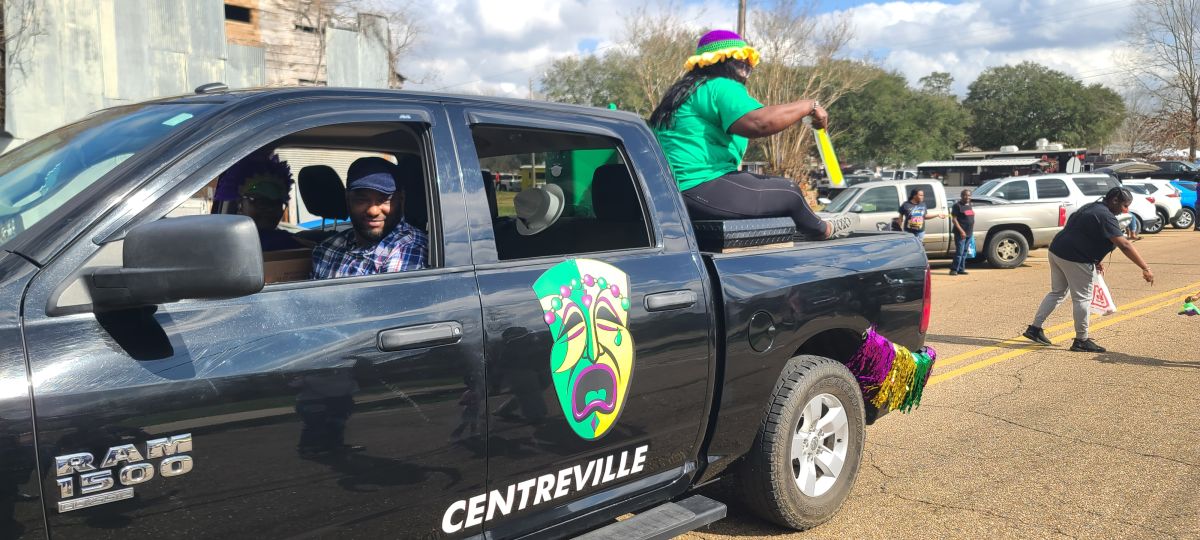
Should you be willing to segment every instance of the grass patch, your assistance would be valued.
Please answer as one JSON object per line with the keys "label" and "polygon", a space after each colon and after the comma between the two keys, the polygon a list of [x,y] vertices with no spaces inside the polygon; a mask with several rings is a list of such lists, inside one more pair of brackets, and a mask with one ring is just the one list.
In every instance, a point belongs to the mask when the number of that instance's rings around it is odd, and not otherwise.
{"label": "grass patch", "polygon": [[515,216],[515,210],[514,201],[516,192],[506,191],[497,192],[497,202],[498,214],[501,216]]}

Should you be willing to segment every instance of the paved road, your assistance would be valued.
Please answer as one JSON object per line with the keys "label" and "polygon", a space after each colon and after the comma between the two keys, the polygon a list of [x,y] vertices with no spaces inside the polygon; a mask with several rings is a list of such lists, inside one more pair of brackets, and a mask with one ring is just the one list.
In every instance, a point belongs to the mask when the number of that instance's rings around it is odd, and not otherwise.
{"label": "paved road", "polygon": [[948,262],[934,261],[934,308],[929,341],[939,352],[938,364],[920,409],[909,415],[894,413],[869,428],[863,463],[854,491],[831,522],[802,534],[776,528],[733,506],[727,519],[685,538],[1200,538],[1200,342],[1200,318],[1176,315],[1185,294],[1200,292],[1200,233],[1170,229],[1135,243],[1158,277],[1154,287],[1141,282],[1140,271],[1117,252],[1108,262],[1106,277],[1120,312],[1093,320],[1093,338],[1111,351],[1100,355],[1068,352],[1073,335],[1069,305],[1063,304],[1045,326],[1055,346],[1035,348],[1019,337],[1049,285],[1045,250],[1036,251],[1025,266],[1016,270],[970,269],[969,276],[947,276]]}

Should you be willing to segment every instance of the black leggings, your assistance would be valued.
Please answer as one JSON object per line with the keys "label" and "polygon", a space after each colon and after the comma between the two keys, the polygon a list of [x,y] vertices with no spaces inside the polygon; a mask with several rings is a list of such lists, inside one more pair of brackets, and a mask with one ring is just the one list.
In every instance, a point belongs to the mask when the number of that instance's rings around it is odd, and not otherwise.
{"label": "black leggings", "polygon": [[818,235],[824,237],[826,230],[825,222],[814,213],[794,181],[786,178],[760,175],[746,172],[731,172],[682,192],[690,217],[695,220],[716,220],[773,217],[792,217],[798,232]]}

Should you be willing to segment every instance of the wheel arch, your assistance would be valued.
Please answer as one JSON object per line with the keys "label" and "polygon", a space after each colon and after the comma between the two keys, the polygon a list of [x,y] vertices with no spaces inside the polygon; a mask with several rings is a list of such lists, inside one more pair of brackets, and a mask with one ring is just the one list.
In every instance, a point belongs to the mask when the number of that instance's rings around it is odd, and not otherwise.
{"label": "wheel arch", "polygon": [[1032,230],[1026,225],[1022,224],[1003,224],[989,228],[984,243],[984,247],[991,241],[994,236],[1004,231],[1013,231],[1017,232],[1023,236],[1031,247],[1034,242]]}

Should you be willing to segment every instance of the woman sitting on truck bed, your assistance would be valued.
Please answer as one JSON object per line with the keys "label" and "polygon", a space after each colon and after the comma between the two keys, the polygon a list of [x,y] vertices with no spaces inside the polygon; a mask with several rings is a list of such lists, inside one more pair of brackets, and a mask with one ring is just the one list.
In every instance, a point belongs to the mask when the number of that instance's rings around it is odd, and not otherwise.
{"label": "woman sitting on truck bed", "polygon": [[670,87],[650,118],[650,125],[662,147],[679,186],[692,219],[734,219],[791,216],[802,236],[813,238],[827,238],[849,232],[854,223],[848,218],[825,222],[813,212],[795,182],[787,178],[759,175],[739,170],[749,139],[773,135],[812,115],[814,127],[824,127],[828,120],[827,112],[812,99],[779,105],[765,106],[749,95],[745,84],[760,56],[735,32],[714,29],[700,38],[696,53],[685,62],[686,73]]}

